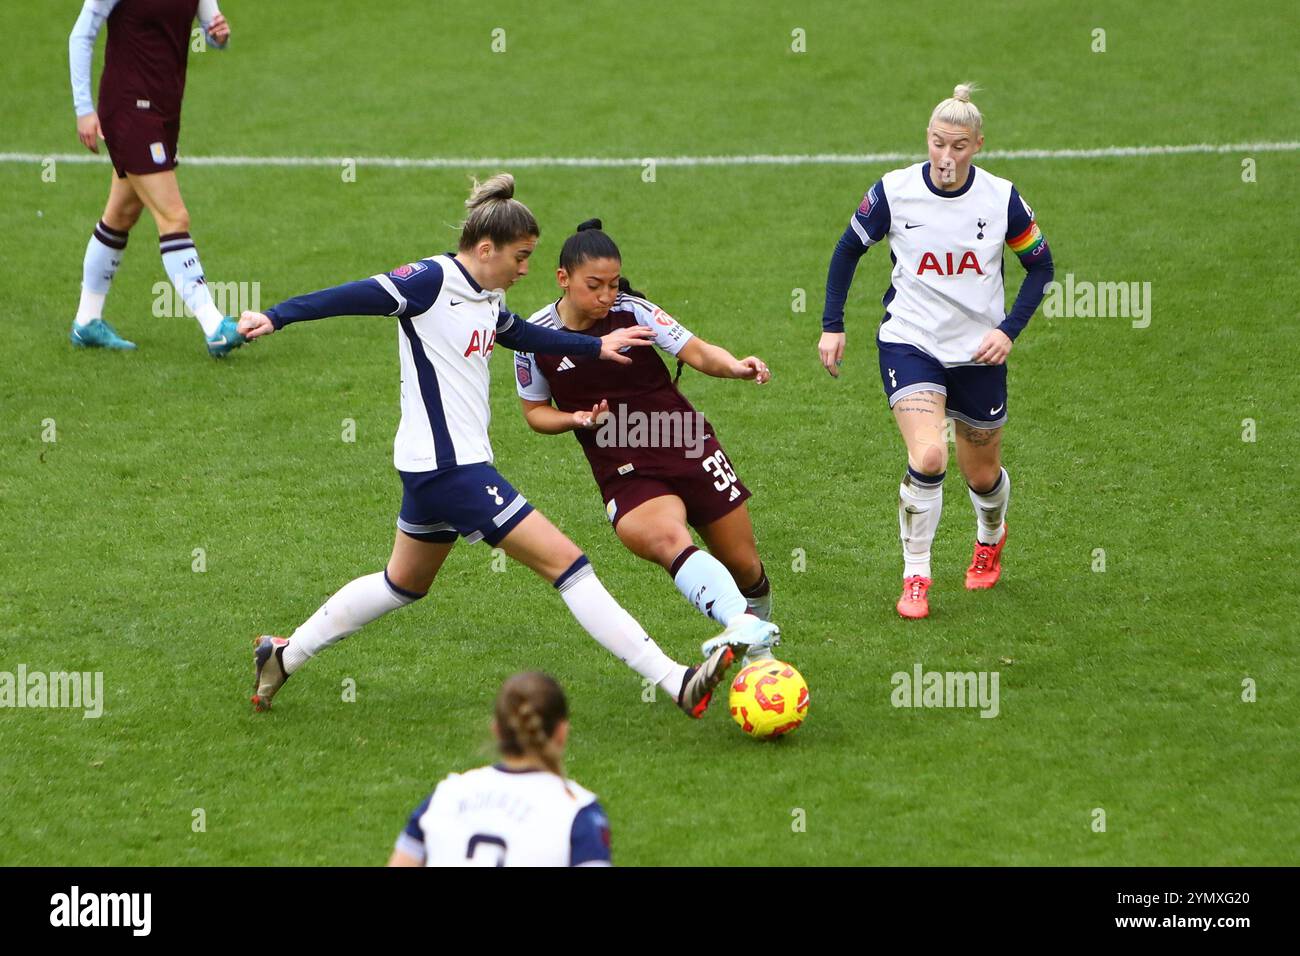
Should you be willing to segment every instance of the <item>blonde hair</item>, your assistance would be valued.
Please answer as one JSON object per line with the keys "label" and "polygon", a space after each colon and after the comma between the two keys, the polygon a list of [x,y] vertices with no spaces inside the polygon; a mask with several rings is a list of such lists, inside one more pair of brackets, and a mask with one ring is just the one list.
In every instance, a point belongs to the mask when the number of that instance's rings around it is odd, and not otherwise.
{"label": "blonde hair", "polygon": [[550,676],[540,672],[524,672],[511,677],[503,684],[496,701],[495,709],[501,753],[510,756],[533,756],[539,758],[547,769],[563,778],[562,749],[554,739],[557,726],[568,717],[567,702],[559,684]]}
{"label": "blonde hair", "polygon": [[462,225],[459,246],[461,250],[471,249],[484,238],[490,239],[495,246],[501,246],[524,239],[541,236],[538,224],[528,207],[514,198],[515,180],[511,174],[503,172],[493,176],[483,183],[474,180],[469,198],[464,202],[469,212]]}
{"label": "blonde hair", "polygon": [[962,83],[955,86],[952,97],[942,101],[934,108],[929,123],[931,127],[937,122],[952,126],[968,128],[977,138],[982,132],[982,113],[971,101],[971,95],[979,89],[972,83]]}

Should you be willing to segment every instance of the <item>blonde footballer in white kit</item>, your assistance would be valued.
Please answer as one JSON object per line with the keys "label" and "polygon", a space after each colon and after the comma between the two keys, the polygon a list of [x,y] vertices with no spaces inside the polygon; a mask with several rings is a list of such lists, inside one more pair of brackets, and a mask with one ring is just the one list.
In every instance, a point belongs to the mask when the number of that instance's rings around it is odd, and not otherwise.
{"label": "blonde footballer in white kit", "polygon": [[[904,560],[903,592],[895,608],[903,618],[918,619],[929,615],[930,549],[940,516],[947,455],[943,421],[954,418],[958,462],[978,518],[974,554],[965,576],[967,590],[990,589],[1000,578],[1011,480],[1001,463],[1001,435],[1007,416],[1007,355],[1040,302],[1053,274],[1052,257],[1031,209],[1011,183],[971,163],[983,144],[982,115],[970,100],[971,86],[961,85],[933,111],[927,131],[930,161],[886,173],[866,194],[836,247],[829,269],[819,355],[830,375],[838,376],[845,349],[844,306],[857,262],[870,246],[888,237],[893,266],[877,340],[882,383],[908,453],[908,466],[899,490],[898,513]],[[1027,273],[1010,312],[1004,311],[1003,245],[1015,252]]]}

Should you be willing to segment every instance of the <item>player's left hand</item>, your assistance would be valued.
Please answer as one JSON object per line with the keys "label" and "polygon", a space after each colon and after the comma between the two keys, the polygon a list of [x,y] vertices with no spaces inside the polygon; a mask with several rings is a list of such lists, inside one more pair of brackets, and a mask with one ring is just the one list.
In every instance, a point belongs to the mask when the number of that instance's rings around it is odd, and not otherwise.
{"label": "player's left hand", "polygon": [[750,356],[740,360],[737,364],[735,377],[742,379],[752,379],[758,384],[764,384],[772,378],[769,368],[762,360],[755,356]]}
{"label": "player's left hand", "polygon": [[275,328],[271,320],[264,313],[245,310],[242,314],[237,325],[237,332],[246,339],[254,339],[274,332]]}
{"label": "player's left hand", "polygon": [[974,362],[991,365],[1001,365],[1005,362],[1012,348],[1012,340],[1004,333],[996,328],[988,332],[983,339],[979,348],[972,358]]}
{"label": "player's left hand", "polygon": [[223,47],[228,43],[231,31],[228,22],[222,13],[217,13],[207,28],[207,33],[216,46]]}

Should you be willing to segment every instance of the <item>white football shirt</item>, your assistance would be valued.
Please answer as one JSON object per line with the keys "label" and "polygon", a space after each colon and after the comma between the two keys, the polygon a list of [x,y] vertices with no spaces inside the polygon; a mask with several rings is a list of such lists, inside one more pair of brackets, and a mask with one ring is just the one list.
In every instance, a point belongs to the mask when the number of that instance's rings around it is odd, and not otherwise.
{"label": "white football shirt", "polygon": [[394,442],[394,466],[401,471],[425,472],[453,466],[494,461],[488,434],[490,421],[488,364],[498,332],[515,320],[507,314],[502,318],[503,290],[483,290],[452,255],[446,254],[421,260],[372,278],[394,298],[401,374],[401,419]]}
{"label": "white football shirt", "polygon": [[395,847],[429,866],[552,866],[609,865],[610,859],[608,822],[594,794],[575,783],[543,770],[511,770],[498,765],[448,775],[415,811]]}
{"label": "white football shirt", "polygon": [[939,191],[929,180],[927,162],[887,172],[865,197],[850,225],[866,247],[885,237],[872,233],[873,212],[887,215],[887,234],[894,265],[884,303],[888,317],[877,330],[881,341],[911,344],[950,366],[969,364],[985,335],[1004,321],[1003,247],[1008,239],[1008,208],[1014,184],[973,165],[967,182],[961,189],[950,192]]}

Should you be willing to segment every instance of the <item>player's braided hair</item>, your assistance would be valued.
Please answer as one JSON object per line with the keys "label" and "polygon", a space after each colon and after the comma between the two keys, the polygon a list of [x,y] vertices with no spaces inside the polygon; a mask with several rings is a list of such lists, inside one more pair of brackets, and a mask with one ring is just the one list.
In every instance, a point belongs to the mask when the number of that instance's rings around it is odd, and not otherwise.
{"label": "player's braided hair", "polygon": [[514,198],[515,180],[511,174],[502,172],[481,183],[474,179],[471,193],[465,204],[469,212],[462,226],[459,246],[460,250],[469,250],[486,237],[499,247],[524,239],[540,236],[539,225],[528,207]]}
{"label": "player's braided hair", "polygon": [[502,753],[508,756],[536,756],[552,772],[563,778],[562,750],[553,738],[560,722],[568,717],[567,702],[559,684],[550,676],[540,672],[524,672],[511,677],[503,684],[496,701],[495,712]]}
{"label": "player's braided hair", "polygon": [[951,97],[940,102],[933,111],[930,121],[931,127],[937,121],[948,125],[967,128],[977,137],[982,133],[982,113],[971,101],[971,95],[979,89],[972,83],[963,83],[956,86]]}
{"label": "player's braided hair", "polygon": [[[602,220],[594,217],[579,224],[575,233],[567,239],[561,249],[559,266],[570,273],[585,261],[607,258],[622,262],[621,254],[616,244],[602,229]],[[639,298],[646,299],[645,294],[633,288],[625,276],[619,275],[619,289],[621,293]],[[683,361],[678,359],[674,383],[680,379],[684,365]]]}

